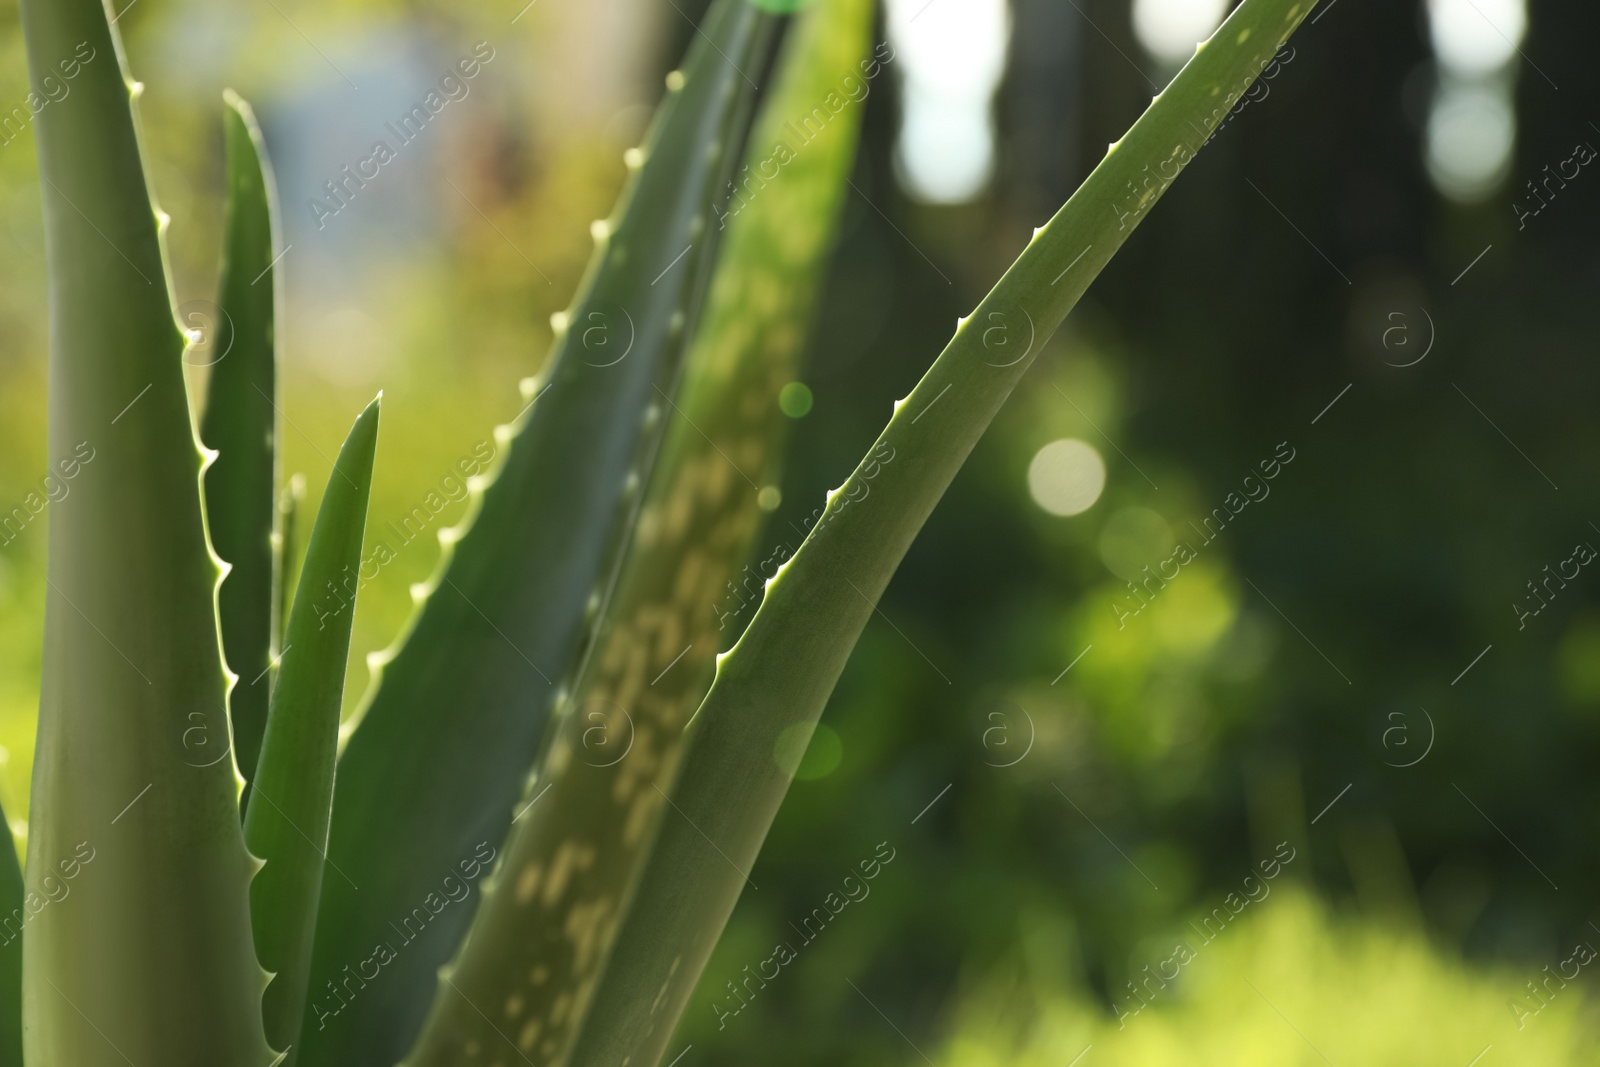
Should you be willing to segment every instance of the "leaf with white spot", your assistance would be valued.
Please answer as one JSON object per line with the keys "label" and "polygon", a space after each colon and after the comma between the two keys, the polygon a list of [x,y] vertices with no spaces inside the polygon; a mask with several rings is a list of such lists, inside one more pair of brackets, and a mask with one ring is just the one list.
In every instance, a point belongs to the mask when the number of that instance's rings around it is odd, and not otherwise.
{"label": "leaf with white spot", "polygon": [[[601,634],[552,728],[552,739],[531,782],[495,886],[487,892],[463,951],[442,980],[411,1066],[440,1067],[461,1062],[466,1048],[504,1049],[508,1041],[540,1063],[559,1063],[584,1017],[627,898],[662,813],[685,723],[707,690],[717,650],[740,622],[727,589],[731,579],[754,601],[793,549],[783,545],[743,568],[760,524],[759,486],[774,484],[785,423],[777,402],[781,389],[792,379],[834,243],[864,108],[858,102],[836,116],[768,181],[749,180],[726,223],[728,233],[703,322],[687,360],[684,387],[669,407],[669,427]],[[856,72],[867,54],[874,6],[871,0],[821,0],[792,28],[780,74],[752,137],[746,174],[774,171],[770,159],[787,120]]]}
{"label": "leaf with white spot", "polygon": [[[765,597],[748,629],[718,665],[713,686],[688,727],[684,752],[670,794],[672,816],[665,819],[616,935],[615,950],[592,995],[592,1009],[566,1067],[650,1067],[659,1063],[675,1025],[743,888],[791,778],[771,755],[785,729],[814,727],[880,594],[924,522],[1037,351],[1135,226],[1308,12],[1307,0],[1244,0],[1216,33],[1015,262],[976,310],[979,320],[1031,338],[1023,358],[990,347],[1011,341],[995,328],[959,330],[887,427]],[[1151,175],[1154,188],[1143,201],[1128,202],[1128,186]],[[1094,251],[1063,273],[1088,244]]]}

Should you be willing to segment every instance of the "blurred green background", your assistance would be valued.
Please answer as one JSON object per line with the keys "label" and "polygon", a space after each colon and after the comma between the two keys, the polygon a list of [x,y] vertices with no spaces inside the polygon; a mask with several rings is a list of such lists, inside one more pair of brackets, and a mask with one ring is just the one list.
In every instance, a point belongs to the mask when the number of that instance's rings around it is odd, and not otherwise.
{"label": "blurred green background", "polygon": [[[1593,829],[1600,821],[1600,598],[1573,546],[1600,545],[1594,323],[1600,188],[1574,147],[1599,144],[1591,9],[1520,0],[1335,0],[1302,28],[1271,73],[1141,228],[1042,355],[929,522],[864,636],[674,1044],[693,1064],[1556,1064],[1600,1062],[1592,961],[1600,936]],[[537,371],[591,248],[588,222],[609,212],[634,144],[704,2],[511,0],[462,8],[428,0],[269,0],[264,4],[137,0],[117,18],[142,95],[145,148],[168,230],[176,301],[188,325],[204,328],[215,285],[222,210],[221,91],[231,85],[255,103],[274,160],[283,212],[285,473],[305,472],[313,509],[348,421],[379,387],[386,397],[368,542],[436,494],[440,530],[465,510],[452,470],[522,407],[515,382]],[[896,57],[874,87],[841,241],[811,348],[787,483],[758,557],[792,546],[963,316],[1224,11],[1218,0],[892,0],[880,26]],[[43,239],[32,136],[20,121],[0,128],[0,512],[44,491],[46,420]],[[0,794],[20,841],[25,829],[39,668],[47,511],[0,535]],[[310,203],[474,47],[493,53],[469,88],[331,217]],[[361,591],[346,706],[366,687],[365,655],[391,642],[438,553],[430,535],[413,540]],[[29,92],[15,5],[0,10],[0,122]],[[842,905],[844,876],[892,850],[864,898]],[[772,980],[750,980],[783,941],[795,955]],[[1269,881],[1260,865],[1294,852]]]}

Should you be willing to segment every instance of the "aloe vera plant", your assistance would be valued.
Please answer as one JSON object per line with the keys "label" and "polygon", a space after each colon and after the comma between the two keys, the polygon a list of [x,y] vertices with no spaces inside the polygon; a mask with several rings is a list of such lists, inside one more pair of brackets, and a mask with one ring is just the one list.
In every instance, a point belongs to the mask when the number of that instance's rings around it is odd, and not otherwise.
{"label": "aloe vera plant", "polygon": [[[442,534],[444,557],[414,623],[395,648],[374,659],[374,682],[340,762],[328,856],[350,879],[325,880],[313,968],[324,979],[307,1003],[302,1063],[347,1065],[355,1055],[395,1060],[403,1055],[435,990],[437,969],[449,959],[471,916],[474,895],[434,911],[424,903],[483,848],[498,849],[556,696],[614,578],[626,530],[666,422],[664,418],[709,272],[716,238],[712,211],[732,170],[753,100],[744,68],[754,69],[773,27],[773,14],[745,0],[720,0],[681,70],[668,77],[668,95],[643,146],[627,157],[635,172],[613,218],[592,225],[597,250],[571,310],[555,318],[556,345],[542,378],[525,383],[523,415],[496,435],[510,449],[491,485],[475,494],[466,530]],[[371,989],[339,989],[346,967],[358,970],[375,955],[395,955]]]}
{"label": "aloe vera plant", "polygon": [[[858,109],[840,112],[783,171],[784,195],[768,197],[746,177],[749,202],[738,211],[666,438],[603,630],[551,727],[496,879],[456,962],[442,972],[428,1025],[410,1064],[458,1063],[469,1047],[493,1049],[515,1034],[515,1050],[563,1060],[603,966],[636,869],[664,805],[685,722],[703,695],[721,635],[709,606],[720,598],[752,551],[762,484],[772,489],[781,421],[773,421],[773,400],[792,374],[844,191],[860,117]],[[873,11],[870,0],[818,0],[817,12],[791,39],[782,77],[751,140],[749,171],[783,155],[784,123],[835,87],[843,70],[861,78]]]}
{"label": "aloe vera plant", "polygon": [[[83,441],[100,457],[50,521],[42,693],[28,845],[23,1008],[26,1059],[35,1063],[103,1063],[123,1055],[180,1062],[260,1062],[269,1057],[261,1023],[260,993],[265,981],[251,939],[247,889],[256,867],[243,843],[226,711],[226,684],[216,621],[215,590],[220,572],[208,545],[200,494],[201,454],[190,421],[181,368],[184,344],[169,297],[159,218],[144,183],[133,113],[136,92],[122,77],[110,27],[99,3],[29,5],[23,23],[31,64],[50,66],[85,40],[104,60],[83,66],[72,106],[36,123],[51,270],[50,455],[67,457]],[[70,873],[71,896],[52,902]]]}
{"label": "aloe vera plant", "polygon": [[248,104],[229,91],[225,119],[228,188],[224,262],[218,303],[205,349],[211,370],[200,436],[204,445],[218,454],[205,479],[207,514],[213,548],[231,567],[218,593],[218,614],[227,664],[241,676],[229,696],[236,762],[247,783],[252,781],[266,723],[275,618],[272,541],[278,481],[276,437],[278,429],[275,345],[276,276],[272,210],[275,195],[259,128]]}
{"label": "aloe vera plant", "polygon": [[0,899],[16,917],[28,952],[0,957],[0,1064],[449,1064],[489,1055],[579,1065],[656,1064],[747,877],[791,777],[771,756],[780,733],[814,725],[877,598],[939,497],[1042,343],[1309,10],[1292,0],[1245,0],[1113,149],[956,333],[792,558],[768,576],[755,618],[724,657],[710,604],[747,560],[781,457],[776,392],[794,372],[846,188],[860,114],[840,107],[822,135],[765,172],[784,122],[869,70],[870,0],[817,0],[790,29],[775,85],[755,121],[754,74],[793,2],[717,0],[662,104],[613,217],[594,224],[596,251],[541,376],[524,383],[525,409],[496,435],[509,448],[500,468],[475,483],[467,520],[441,535],[442,561],[405,636],[372,662],[374,681],[339,752],[340,700],[355,597],[318,604],[358,564],[377,441],[378,402],[359,415],[334,466],[295,575],[296,493],[278,486],[272,177],[247,104],[227,98],[228,208],[219,319],[228,348],[212,369],[198,435],[189,414],[158,214],[144,182],[131,90],[113,27],[95,0],[23,0],[29,63],[47,68],[83,41],[116,61],[86,66],[73,97],[37,119],[51,283],[51,455],[88,445],[104,456],[51,518],[44,677],[25,880],[0,870]]}

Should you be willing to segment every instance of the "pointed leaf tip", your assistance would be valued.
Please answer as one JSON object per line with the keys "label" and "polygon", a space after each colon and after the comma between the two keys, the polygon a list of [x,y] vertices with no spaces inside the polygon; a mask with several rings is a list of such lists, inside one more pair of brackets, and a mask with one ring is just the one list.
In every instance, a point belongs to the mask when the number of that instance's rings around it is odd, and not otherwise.
{"label": "pointed leaf tip", "polygon": [[376,398],[359,414],[339,453],[314,524],[284,638],[254,788],[262,804],[250,803],[245,820],[246,844],[265,864],[252,884],[250,899],[258,958],[275,977],[263,996],[263,1016],[269,1042],[286,1052],[296,1038],[309,983],[311,945],[325,862],[322,847],[330,820],[343,688],[357,594],[349,577],[360,566],[381,400]]}

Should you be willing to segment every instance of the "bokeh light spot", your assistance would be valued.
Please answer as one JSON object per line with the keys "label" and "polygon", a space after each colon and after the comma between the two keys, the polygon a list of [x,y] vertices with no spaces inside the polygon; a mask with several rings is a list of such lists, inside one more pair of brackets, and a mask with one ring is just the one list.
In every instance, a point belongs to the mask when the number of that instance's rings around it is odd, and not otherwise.
{"label": "bokeh light spot", "polygon": [[779,396],[779,405],[784,414],[792,418],[802,418],[812,409],[814,398],[812,391],[802,382],[790,382],[781,389]]}
{"label": "bokeh light spot", "polygon": [[1040,449],[1031,462],[1028,471],[1028,486],[1033,499],[1045,511],[1057,516],[1072,516],[1084,512],[1098,500],[1105,486],[1106,472],[1104,462],[1097,450],[1084,441],[1069,438],[1051,442]]}
{"label": "bokeh light spot", "polygon": [[1526,32],[1527,16],[1523,0],[1428,0],[1429,27],[1434,50],[1441,64],[1452,73],[1471,76],[1489,74],[1510,62]]}
{"label": "bokeh light spot", "polygon": [[1146,566],[1155,567],[1170,556],[1175,543],[1171,528],[1159,513],[1144,507],[1130,507],[1121,509],[1112,514],[1102,529],[1098,545],[1100,556],[1106,567],[1120,578],[1131,581]]}
{"label": "bokeh light spot", "polygon": [[1562,692],[1567,701],[1582,708],[1591,714],[1600,711],[1600,616],[1585,614],[1573,622],[1561,639],[1558,658]]}
{"label": "bokeh light spot", "polygon": [[774,747],[774,759],[781,770],[800,780],[813,780],[825,777],[836,770],[842,760],[842,741],[837,732],[824,724],[797,723],[786,728],[779,736]]}
{"label": "bokeh light spot", "polygon": [[903,81],[901,130],[895,153],[905,189],[916,199],[932,203],[961,203],[979,196],[992,177],[996,159],[992,100],[1004,72],[1010,33],[1010,7],[1004,0],[962,0],[933,4],[923,0],[889,0],[888,26]]}
{"label": "bokeh light spot", "polygon": [[1426,158],[1429,174],[1440,191],[1454,201],[1470,204],[1483,200],[1501,186],[1509,170],[1515,123],[1508,91],[1497,84],[1462,84],[1447,79],[1441,86],[1426,127]]}
{"label": "bokeh light spot", "polygon": [[1197,44],[1209,37],[1220,23],[1226,8],[1225,0],[1134,0],[1132,11],[1133,28],[1141,44],[1155,59],[1168,66],[1176,66],[1187,61],[1194,52]]}

